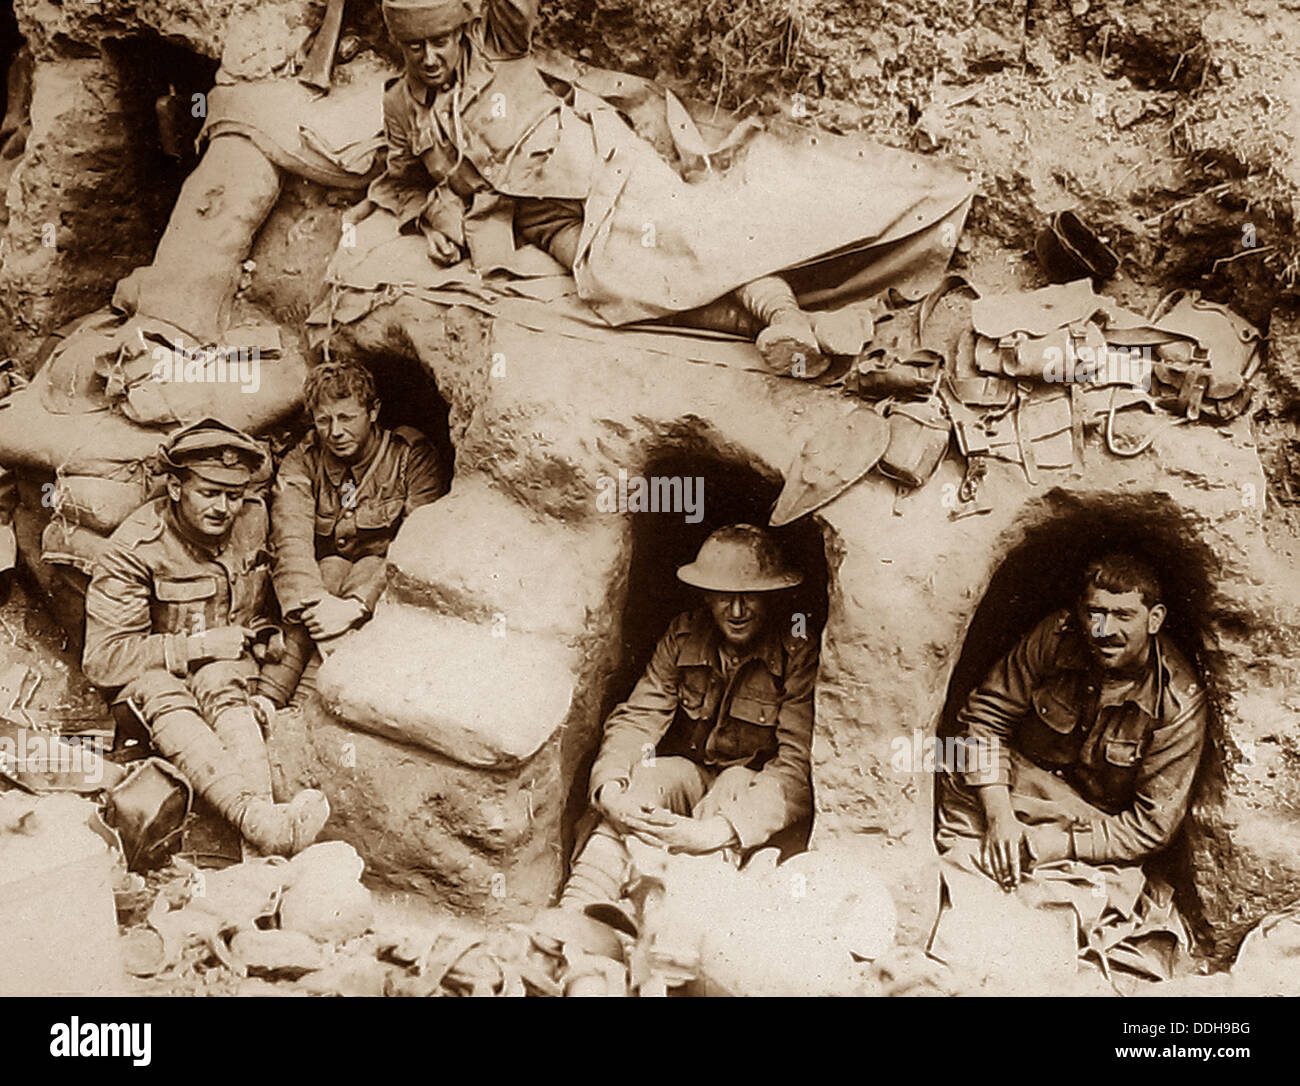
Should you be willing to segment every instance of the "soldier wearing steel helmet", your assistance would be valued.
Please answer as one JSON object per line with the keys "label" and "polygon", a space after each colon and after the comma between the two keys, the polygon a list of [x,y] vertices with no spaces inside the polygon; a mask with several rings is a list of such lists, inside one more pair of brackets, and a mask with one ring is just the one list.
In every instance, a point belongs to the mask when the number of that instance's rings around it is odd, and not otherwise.
{"label": "soldier wearing steel helmet", "polygon": [[787,567],[772,539],[761,528],[739,523],[716,530],[706,539],[694,561],[678,569],[678,579],[702,591],[704,606],[675,618],[657,645],[652,660],[631,694],[607,719],[604,738],[590,775],[589,796],[600,823],[579,851],[559,906],[566,909],[619,899],[629,857],[623,841],[628,834],[676,852],[696,854],[752,850],[811,814],[810,758],[817,651],[811,639],[795,635],[775,606],[781,592],[802,583],[802,573]]}
{"label": "soldier wearing steel helmet", "polygon": [[117,528],[93,572],[86,600],[85,674],[121,701],[132,700],[146,721],[154,744],[255,848],[266,853],[291,855],[312,843],[329,816],[328,802],[318,790],[302,790],[286,805],[272,801],[269,760],[250,692],[259,668],[252,648],[274,632],[264,615],[269,591],[268,516],[262,500],[248,492],[253,478],[266,473],[268,457],[253,437],[209,417],[177,430],[160,448],[157,460],[168,476],[166,493],[142,506]]}

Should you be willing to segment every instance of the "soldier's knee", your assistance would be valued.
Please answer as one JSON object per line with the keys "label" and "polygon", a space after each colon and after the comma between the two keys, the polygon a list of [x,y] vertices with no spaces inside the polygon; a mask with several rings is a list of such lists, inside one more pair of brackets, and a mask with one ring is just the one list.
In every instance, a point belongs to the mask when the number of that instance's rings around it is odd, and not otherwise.
{"label": "soldier's knee", "polygon": [[122,693],[136,704],[146,721],[152,721],[161,714],[179,709],[198,710],[198,704],[193,694],[183,680],[164,669],[155,669],[142,672]]}
{"label": "soldier's knee", "polygon": [[228,709],[247,705],[257,673],[257,666],[249,660],[215,661],[201,667],[191,676],[190,685],[199,706],[206,719],[210,720]]}

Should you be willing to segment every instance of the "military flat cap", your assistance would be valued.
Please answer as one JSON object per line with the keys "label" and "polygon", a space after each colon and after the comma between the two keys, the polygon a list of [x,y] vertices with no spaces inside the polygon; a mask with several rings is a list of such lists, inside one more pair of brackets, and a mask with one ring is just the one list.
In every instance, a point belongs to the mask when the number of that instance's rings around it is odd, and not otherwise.
{"label": "military flat cap", "polygon": [[174,431],[160,447],[157,459],[165,469],[172,471],[186,469],[209,481],[227,485],[244,485],[266,468],[269,459],[261,445],[249,435],[215,418],[207,417]]}
{"label": "military flat cap", "polygon": [[479,0],[383,0],[382,11],[385,22],[393,38],[400,42],[421,40],[438,37],[474,19],[479,13]]}

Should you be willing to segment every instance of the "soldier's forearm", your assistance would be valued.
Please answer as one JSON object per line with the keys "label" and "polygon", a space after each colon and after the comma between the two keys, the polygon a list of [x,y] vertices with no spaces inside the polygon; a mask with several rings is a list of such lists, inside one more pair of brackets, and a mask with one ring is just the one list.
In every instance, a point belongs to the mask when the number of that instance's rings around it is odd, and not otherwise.
{"label": "soldier's forearm", "polygon": [[1000,783],[994,783],[975,787],[975,791],[986,820],[986,824],[994,820],[1010,816],[1014,817],[1014,810],[1011,802],[1009,785]]}
{"label": "soldier's forearm", "polygon": [[83,657],[83,668],[88,678],[101,687],[110,688],[125,686],[147,670],[165,669],[177,675],[185,675],[189,663],[185,634],[150,634],[118,638],[93,638],[88,636]]}

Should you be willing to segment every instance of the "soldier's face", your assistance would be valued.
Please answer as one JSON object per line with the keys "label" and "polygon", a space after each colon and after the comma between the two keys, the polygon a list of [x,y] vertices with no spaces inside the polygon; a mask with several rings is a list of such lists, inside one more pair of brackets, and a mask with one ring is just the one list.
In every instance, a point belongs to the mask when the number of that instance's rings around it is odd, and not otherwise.
{"label": "soldier's face", "polygon": [[1145,662],[1151,639],[1160,630],[1166,614],[1165,605],[1158,603],[1148,608],[1137,590],[1117,593],[1089,585],[1080,602],[1080,618],[1091,653],[1102,669],[1109,671],[1128,671]]}
{"label": "soldier's face", "polygon": [[416,80],[424,86],[436,89],[443,89],[453,81],[462,50],[463,28],[458,27],[437,37],[401,42],[408,70]]}
{"label": "soldier's face", "polygon": [[375,404],[367,409],[357,397],[351,395],[341,399],[322,398],[313,411],[313,422],[320,444],[343,462],[352,462],[359,458],[367,447],[379,413],[379,405]]}
{"label": "soldier's face", "polygon": [[767,617],[769,600],[767,593],[730,593],[705,591],[704,596],[713,618],[724,638],[735,647],[744,647],[750,645],[761,635]]}
{"label": "soldier's face", "polygon": [[242,485],[227,485],[210,481],[193,474],[188,474],[180,480],[173,477],[168,480],[168,491],[178,518],[187,529],[197,536],[216,540],[224,538],[229,532],[244,501],[246,488]]}

